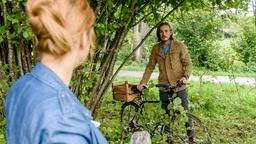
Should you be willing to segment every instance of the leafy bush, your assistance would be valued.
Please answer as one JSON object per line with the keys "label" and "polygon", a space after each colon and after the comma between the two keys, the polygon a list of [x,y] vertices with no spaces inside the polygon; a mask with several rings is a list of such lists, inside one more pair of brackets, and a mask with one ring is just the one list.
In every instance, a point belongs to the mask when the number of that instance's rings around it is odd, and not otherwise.
{"label": "leafy bush", "polygon": [[176,34],[176,38],[180,40],[184,40],[185,43],[188,47],[194,65],[197,66],[201,67],[205,67],[212,70],[218,70],[218,68],[222,66],[221,64],[223,61],[218,57],[220,57],[220,53],[219,52],[220,46],[213,43],[217,40],[222,38],[222,33],[221,29],[224,24],[221,20],[223,20],[221,18],[217,16],[214,12],[210,12],[201,10],[194,10],[196,11],[189,12],[185,14],[182,14],[176,18],[175,17],[174,26],[174,30]]}
{"label": "leafy bush", "polygon": [[8,65],[3,65],[1,66],[0,67],[0,143],[5,143],[5,120],[4,107],[5,95],[6,95],[10,85],[9,86],[10,82],[9,84],[10,75],[6,73],[5,72],[8,67]]}
{"label": "leafy bush", "polygon": [[242,25],[242,32],[240,36],[240,37],[236,38],[238,39],[232,43],[232,47],[235,49],[238,54],[238,55],[243,62],[248,65],[256,65],[256,31],[256,27],[251,18],[251,22],[249,19],[245,24]]}
{"label": "leafy bush", "polygon": [[[191,112],[202,120],[204,124],[208,127],[212,136],[213,143],[255,143],[256,139],[255,135],[256,131],[254,127],[256,115],[254,108],[256,107],[255,100],[256,100],[255,93],[256,91],[255,86],[248,86],[229,84],[216,83],[201,81],[200,82],[190,81],[188,90],[191,110]],[[103,106],[100,108],[98,121],[102,122],[101,129],[110,143],[129,143],[130,137],[125,140],[121,140],[120,110],[123,103],[119,102],[113,101],[111,91],[109,91],[105,100],[104,98]],[[163,122],[169,118],[163,119],[159,110],[161,110],[160,105],[154,104],[147,104],[145,110],[145,120],[143,124],[148,126],[149,129],[156,125],[155,124],[150,122]],[[150,88],[147,100],[159,100],[158,92],[158,88]],[[121,77],[117,77],[114,83],[122,82],[127,80],[131,83],[138,83],[140,79],[139,78]],[[152,143],[162,141],[161,136],[152,139]],[[150,83],[149,88],[152,83],[157,83],[156,79]]]}

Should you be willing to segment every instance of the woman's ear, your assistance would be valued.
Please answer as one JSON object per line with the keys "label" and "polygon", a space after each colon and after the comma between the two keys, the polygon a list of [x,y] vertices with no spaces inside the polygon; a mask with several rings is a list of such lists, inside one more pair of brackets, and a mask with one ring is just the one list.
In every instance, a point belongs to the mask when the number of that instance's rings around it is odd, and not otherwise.
{"label": "woman's ear", "polygon": [[81,37],[80,40],[80,49],[88,48],[86,47],[90,45],[89,42],[88,37],[86,33],[87,32],[84,32]]}
{"label": "woman's ear", "polygon": [[90,46],[90,42],[88,36],[86,32],[84,32],[81,37],[80,40],[80,42],[78,54],[81,60],[84,61],[87,57],[89,53]]}

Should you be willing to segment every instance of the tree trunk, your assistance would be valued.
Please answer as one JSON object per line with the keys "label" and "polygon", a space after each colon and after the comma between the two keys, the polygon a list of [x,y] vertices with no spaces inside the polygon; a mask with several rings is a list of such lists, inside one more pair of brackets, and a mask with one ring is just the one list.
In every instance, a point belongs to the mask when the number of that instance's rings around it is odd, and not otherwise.
{"label": "tree trunk", "polygon": [[256,27],[256,1],[254,0],[252,0],[252,6],[254,15],[254,19],[255,25]]}
{"label": "tree trunk", "polygon": [[22,65],[21,53],[21,49],[19,46],[17,49],[17,58],[19,70],[20,76],[23,76],[24,74],[23,68]]}
{"label": "tree trunk", "polygon": [[[135,49],[136,47],[143,38],[147,34],[149,29],[147,25],[147,24],[142,21],[140,23],[134,26],[133,35],[132,45],[132,49]],[[144,44],[144,41],[135,53],[132,59],[135,61],[139,62],[140,61],[145,58],[146,58],[145,42]]]}
{"label": "tree trunk", "polygon": [[[25,72],[29,72],[32,68],[32,67],[35,63],[36,57],[35,51],[29,44],[32,42],[28,41],[27,42],[25,41],[23,42],[22,51],[24,51],[25,55],[23,56],[27,59],[26,60],[23,66],[23,67],[25,71]],[[33,56],[32,54],[33,52]]]}
{"label": "tree trunk", "polygon": [[[148,25],[144,22],[142,20],[141,25],[141,39],[146,36],[147,32],[148,34],[149,29]],[[140,51],[141,55],[141,58],[144,59],[146,58],[146,51],[145,42],[143,42],[140,49],[141,53]]]}
{"label": "tree trunk", "polygon": [[8,53],[8,60],[7,58],[8,62],[9,70],[11,81],[14,81],[15,79],[15,75],[13,70],[14,68],[13,62],[14,56],[13,57],[14,53],[14,49],[11,43],[10,32],[7,25],[7,9],[6,2],[3,2],[3,10],[4,20],[4,24],[7,29],[6,30],[7,45]]}
{"label": "tree trunk", "polygon": [[[132,49],[134,49],[138,44],[141,40],[141,33],[139,32],[139,28],[141,24],[140,23],[136,25],[135,25],[133,29],[133,34],[132,45]],[[141,46],[135,53],[132,59],[135,61],[139,61],[141,58]]]}
{"label": "tree trunk", "polygon": [[[104,71],[103,75],[101,75],[102,79],[101,86],[99,87],[97,92],[93,95],[91,96],[95,96],[96,94],[96,97],[91,97],[90,104],[92,112],[94,118],[96,118],[97,114],[97,110],[100,106],[103,99],[103,97],[106,92],[112,81],[111,82],[114,66],[117,56],[118,52],[121,47],[121,45],[128,32],[127,27],[123,27],[117,34],[116,37],[117,39],[111,49],[113,49],[112,50],[108,56],[107,60],[105,62],[105,66],[107,66],[107,67],[100,70]],[[114,51],[115,50],[117,51]]]}

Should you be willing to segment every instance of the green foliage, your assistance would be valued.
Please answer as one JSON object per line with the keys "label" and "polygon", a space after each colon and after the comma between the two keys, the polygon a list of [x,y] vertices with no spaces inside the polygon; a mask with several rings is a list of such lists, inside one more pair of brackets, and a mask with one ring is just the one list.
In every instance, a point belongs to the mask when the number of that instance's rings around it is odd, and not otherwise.
{"label": "green foliage", "polygon": [[6,95],[10,85],[11,84],[7,81],[9,81],[10,75],[5,73],[4,73],[8,67],[8,65],[3,65],[1,66],[0,67],[0,143],[5,143],[5,118],[4,109],[5,95]]}
{"label": "green foliage", "polygon": [[[175,134],[181,136],[185,135],[186,131],[185,125],[184,125],[187,119],[186,117],[186,113],[183,108],[180,104],[181,100],[180,102],[177,98],[174,103],[173,105],[169,105],[169,110],[171,111],[170,115],[167,115],[165,109],[164,111],[161,107],[161,103],[155,104],[146,103],[143,110],[144,110],[142,114],[138,113],[137,117],[139,117],[139,119],[138,123],[145,129],[142,129],[149,132],[158,131],[159,131],[163,125],[168,126],[177,133]],[[173,135],[170,135],[166,133],[163,134],[165,135],[161,135],[157,134],[152,137],[152,143],[163,142],[164,142],[170,138],[174,139],[175,137],[177,140],[177,137]],[[156,95],[159,91],[154,88],[149,88],[150,93],[147,94],[149,95],[145,95],[147,99],[147,100],[151,100],[155,99],[159,97],[160,96]],[[175,121],[173,123],[171,119],[173,115],[175,115],[172,110],[178,110],[182,113],[180,115],[176,115]],[[158,126],[157,130],[156,131],[156,126]],[[127,140],[129,140],[129,136]]]}
{"label": "green foliage", "polygon": [[[90,97],[89,96],[91,89],[93,86],[93,84],[99,77],[97,73],[93,72],[92,71],[89,63],[88,63],[79,67],[74,75],[74,78],[71,80],[70,87],[75,88],[75,87],[79,85],[82,90],[78,95],[78,97],[81,103],[85,105],[88,101]],[[86,77],[81,77],[83,75]],[[73,91],[77,91],[74,89],[73,89]]]}
{"label": "green foliage", "polygon": [[[256,34],[256,27],[253,21],[253,20],[252,16],[250,19],[244,21],[241,26],[242,26],[242,32],[240,36],[240,37],[236,38],[238,39],[232,43],[232,47],[235,49],[238,54],[238,55],[243,62],[248,65],[252,65],[256,67],[256,38],[255,40]],[[255,67],[254,69],[256,70]]]}
{"label": "green foliage", "polygon": [[214,43],[214,41],[219,39],[222,37],[221,28],[223,25],[222,19],[216,15],[216,13],[210,11],[204,10],[196,10],[188,12],[185,14],[181,13],[176,19],[174,23],[174,30],[176,34],[177,39],[182,40],[184,40],[185,43],[188,47],[193,63],[194,66],[205,67],[209,69],[216,70],[220,67],[222,62],[219,58],[220,54],[218,50],[220,49],[219,46]]}
{"label": "green foliage", "polygon": [[[190,105],[192,113],[201,119],[210,131],[213,139],[213,143],[249,143],[256,142],[256,132],[254,127],[256,115],[254,108],[255,108],[256,96],[255,98],[256,88],[252,86],[248,86],[228,84],[217,84],[210,82],[198,82],[190,81],[188,90],[190,101]],[[102,107],[100,110],[98,120],[102,123],[101,128],[106,136],[110,143],[121,143],[120,134],[121,129],[119,119],[120,121],[120,111],[122,103],[114,101],[111,95],[111,91],[109,91]],[[168,123],[168,115],[166,118],[165,112],[161,108],[160,104],[147,104],[145,114],[146,119],[141,121],[150,131],[156,122]],[[129,80],[129,83],[138,83],[140,79],[119,77],[116,82],[120,82],[125,80]],[[147,99],[159,99],[158,93],[158,89],[154,88],[151,88],[154,96]],[[152,141],[157,142],[163,141],[168,137],[162,136],[155,136]],[[180,122],[180,126],[183,126],[183,122],[187,120],[181,116],[177,122]],[[123,143],[128,143],[130,138],[127,138]],[[176,104],[179,104],[178,100]],[[185,130],[184,128],[181,133]]]}
{"label": "green foliage", "polygon": [[[6,14],[1,16],[6,16],[6,20],[5,23],[1,23],[0,32],[0,36],[2,35],[2,39],[7,41],[6,30],[9,30],[10,32],[10,39],[12,44],[18,47],[19,46],[19,42],[26,40],[31,40],[31,35],[30,30],[28,26],[24,9],[25,2],[24,0],[20,0],[18,1],[8,1],[1,3],[6,5],[7,13],[3,13],[1,14]],[[5,30],[2,34],[1,30],[1,29],[5,29]],[[1,42],[1,37],[0,40]]]}
{"label": "green foliage", "polygon": [[[122,48],[121,48],[119,53],[118,54],[117,61],[121,62],[122,61],[132,52],[132,46],[131,48],[132,44],[131,45],[132,41],[132,34],[133,33],[129,32],[126,37],[124,41],[123,42]],[[126,63],[131,63],[132,61],[130,60]]]}
{"label": "green foliage", "polygon": [[[195,67],[201,67],[206,69],[204,70],[217,71],[215,72],[243,73],[245,72],[250,73],[255,72],[256,68],[255,64],[251,62],[247,64],[243,62],[241,54],[243,54],[245,59],[251,59],[255,55],[253,51],[255,44],[250,44],[250,51],[241,47],[240,46],[241,51],[234,50],[234,47],[229,46],[233,43],[237,46],[239,42],[235,39],[239,39],[241,41],[245,41],[245,39],[237,38],[239,30],[240,25],[248,25],[246,18],[242,18],[233,14],[225,10],[226,14],[221,15],[216,11],[210,10],[206,7],[211,7],[211,4],[216,4],[217,2],[212,1],[209,3],[205,1],[198,2],[192,1],[186,1],[180,9],[173,16],[169,18],[169,21],[173,23],[174,30],[176,39],[180,40],[185,42],[189,49],[193,63]],[[246,8],[247,7],[242,6],[249,1],[223,1],[219,6],[223,9],[227,9],[231,7],[239,7],[239,10]],[[153,46],[156,42],[156,35],[154,31],[148,38],[145,43],[146,58],[148,58]],[[152,14],[144,20],[150,25],[153,25],[155,18]],[[157,15],[162,15],[161,11],[172,7],[164,6],[159,11],[157,10],[154,12],[159,14]],[[133,62],[129,62],[132,66],[128,66],[128,70],[133,69],[137,69]],[[120,53],[123,53],[123,57],[128,51],[132,51],[125,48],[125,50],[121,49]],[[246,40],[250,36],[252,37],[248,39],[253,39],[254,35],[248,32]],[[141,64],[146,65],[148,59],[142,59]],[[255,25],[252,25],[248,27],[254,28],[250,31],[254,32],[255,30]],[[250,52],[251,58],[245,55],[245,54]],[[200,7],[205,7],[201,11]],[[226,4],[226,8],[222,7]],[[144,70],[140,65],[140,69]],[[122,58],[117,59],[122,61]],[[239,26],[237,23],[240,21]],[[129,45],[129,41],[126,45]]]}
{"label": "green foliage", "polygon": [[[256,133],[256,132],[251,126],[254,122],[255,116],[255,112],[250,108],[254,107],[255,97],[256,88],[254,87],[241,86],[228,84],[216,84],[209,82],[202,82],[200,89],[194,89],[199,86],[192,84],[190,88],[190,98],[193,110],[197,114],[204,118],[208,117],[209,121],[207,122],[207,126],[210,127],[212,134],[217,135],[214,138],[216,143],[249,143],[256,140],[256,138],[249,138]],[[232,139],[234,135],[238,135],[236,139]]]}

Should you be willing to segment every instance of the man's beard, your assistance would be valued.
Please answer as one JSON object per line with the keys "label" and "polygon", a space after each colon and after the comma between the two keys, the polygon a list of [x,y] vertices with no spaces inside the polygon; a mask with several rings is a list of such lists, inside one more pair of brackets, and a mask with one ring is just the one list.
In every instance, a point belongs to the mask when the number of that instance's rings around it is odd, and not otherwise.
{"label": "man's beard", "polygon": [[166,39],[166,36],[165,38],[161,38],[162,43],[163,42],[166,42],[170,40],[171,39]]}
{"label": "man's beard", "polygon": [[171,34],[168,40],[167,38],[166,40],[167,36],[165,36],[161,37],[161,41],[163,42],[167,42],[167,41],[171,40],[172,36]]}

